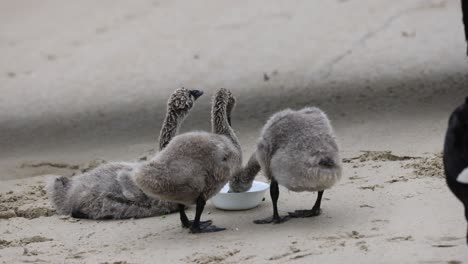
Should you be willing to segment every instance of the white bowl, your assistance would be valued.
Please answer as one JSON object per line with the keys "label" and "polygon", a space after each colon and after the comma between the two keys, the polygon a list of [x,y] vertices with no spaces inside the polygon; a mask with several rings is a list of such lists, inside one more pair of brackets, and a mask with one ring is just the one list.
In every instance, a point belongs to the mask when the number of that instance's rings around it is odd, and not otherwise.
{"label": "white bowl", "polygon": [[254,181],[251,188],[247,192],[239,193],[228,193],[229,187],[227,183],[220,192],[211,199],[212,202],[216,208],[226,210],[246,210],[254,208],[258,206],[264,197],[265,192],[269,188],[269,184],[262,182],[258,181]]}

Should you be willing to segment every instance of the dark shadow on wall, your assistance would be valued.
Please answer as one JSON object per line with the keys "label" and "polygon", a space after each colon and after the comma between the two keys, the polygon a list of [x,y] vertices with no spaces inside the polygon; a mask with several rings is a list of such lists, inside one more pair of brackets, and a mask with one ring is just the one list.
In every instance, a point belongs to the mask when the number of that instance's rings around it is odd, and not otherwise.
{"label": "dark shadow on wall", "polygon": [[[331,81],[315,83],[302,87],[292,87],[277,84],[272,80],[268,83],[268,87],[253,88],[248,92],[238,93],[233,89],[238,99],[238,104],[233,117],[233,124],[240,134],[258,130],[264,123],[269,115],[284,108],[299,108],[305,106],[318,106],[325,110],[332,120],[339,115],[351,123],[356,115],[361,119],[378,118],[384,114],[405,115],[416,113],[420,115],[429,114],[433,111],[446,111],[448,116],[449,112],[468,95],[468,74],[458,71],[424,75],[411,79],[401,79],[383,76],[374,79],[358,81],[348,80],[336,82]],[[44,120],[26,119],[0,123],[0,158],[6,158],[14,153],[42,151],[61,147],[67,144],[75,144],[96,147],[118,141],[138,143],[156,140],[165,112],[166,104],[161,100],[157,106],[150,97],[141,105],[117,105],[105,114],[88,109],[83,113],[59,116],[50,116]],[[209,129],[210,94],[207,94],[199,101],[189,117],[183,125],[182,131],[197,129]]]}

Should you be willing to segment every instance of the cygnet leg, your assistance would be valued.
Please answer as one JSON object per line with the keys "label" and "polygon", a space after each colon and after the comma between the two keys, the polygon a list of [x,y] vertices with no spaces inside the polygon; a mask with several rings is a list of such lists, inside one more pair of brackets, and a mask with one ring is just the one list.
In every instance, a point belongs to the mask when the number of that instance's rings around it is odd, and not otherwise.
{"label": "cygnet leg", "polygon": [[290,219],[289,218],[288,216],[282,217],[280,217],[278,211],[277,206],[277,202],[279,198],[279,188],[278,183],[273,177],[270,186],[270,195],[272,200],[273,208],[273,215],[274,216],[263,219],[257,220],[254,221],[255,224],[263,224],[272,223],[277,224],[282,223]]}
{"label": "cygnet leg", "polygon": [[206,203],[205,199],[203,197],[199,196],[197,200],[196,207],[196,213],[195,218],[190,228],[191,233],[205,233],[216,232],[225,230],[225,228],[219,228],[213,225],[211,225],[211,219],[203,223],[205,223],[209,222],[209,224],[204,224],[200,221],[201,215],[204,209],[204,207]]}
{"label": "cygnet leg", "polygon": [[185,212],[185,205],[181,204],[178,204],[179,211],[181,223],[183,228],[189,228],[191,225],[191,223],[187,216]]}
{"label": "cygnet leg", "polygon": [[321,202],[324,191],[319,191],[317,197],[317,199],[312,209],[310,210],[297,210],[294,212],[289,212],[289,216],[295,218],[304,218],[317,216],[321,214],[321,210],[320,205],[321,207]]}
{"label": "cygnet leg", "polygon": [[[188,218],[185,212],[185,205],[181,204],[178,204],[179,211],[180,215],[180,218],[182,225],[183,228],[190,228],[192,225],[194,221],[188,219]],[[211,225],[212,221],[210,220],[206,221],[204,221],[199,224],[203,225]]]}

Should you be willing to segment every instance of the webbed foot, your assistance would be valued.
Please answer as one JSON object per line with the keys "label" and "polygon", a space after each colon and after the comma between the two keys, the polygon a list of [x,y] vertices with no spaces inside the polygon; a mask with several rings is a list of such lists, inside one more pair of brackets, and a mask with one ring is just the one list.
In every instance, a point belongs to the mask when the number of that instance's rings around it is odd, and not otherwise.
{"label": "webbed foot", "polygon": [[279,217],[280,216],[276,217],[272,216],[264,219],[256,220],[253,222],[256,224],[269,224],[271,223],[276,224],[280,224],[285,222],[289,220],[290,218],[289,216]]}
{"label": "webbed foot", "polygon": [[[212,224],[212,220],[207,220],[205,221],[200,221],[200,223],[199,223],[201,227],[211,226],[210,225]],[[192,220],[190,220],[186,223],[182,224],[182,227],[185,228],[191,228],[193,224],[194,221]]]}
{"label": "webbed foot", "polygon": [[222,231],[226,230],[226,228],[223,228],[217,227],[214,225],[202,225],[200,222],[200,226],[196,227],[192,226],[190,229],[190,233],[194,234],[203,233],[210,233]]}
{"label": "webbed foot", "polygon": [[322,211],[320,208],[316,209],[312,208],[314,209],[308,210],[297,210],[294,212],[290,212],[288,213],[290,217],[295,218],[305,218],[312,217],[320,215]]}

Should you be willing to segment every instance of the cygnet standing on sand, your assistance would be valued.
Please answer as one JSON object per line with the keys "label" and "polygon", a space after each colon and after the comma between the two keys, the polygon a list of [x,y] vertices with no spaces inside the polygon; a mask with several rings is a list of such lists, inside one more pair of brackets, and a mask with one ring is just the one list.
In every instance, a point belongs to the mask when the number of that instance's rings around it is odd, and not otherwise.
{"label": "cygnet standing on sand", "polygon": [[[265,219],[253,221],[258,224],[272,223],[281,223],[292,217],[310,217],[320,215],[321,200],[325,189],[332,187],[341,177],[342,168],[339,150],[330,122],[325,114],[319,109],[312,106],[296,111],[288,109],[275,114],[268,120],[261,133],[256,152],[251,157],[246,167],[233,178],[230,183],[230,190],[236,192],[247,191],[251,186],[255,176],[261,168],[264,172],[266,177],[271,180],[270,193],[273,205],[273,216]],[[277,203],[279,196],[279,184],[292,191],[298,192],[307,191],[318,191],[318,196],[312,210],[300,210],[290,213],[288,217],[279,217]]]}
{"label": "cygnet standing on sand", "polygon": [[[179,209],[177,204],[167,202],[145,195],[135,184],[132,176],[139,165],[137,162],[112,162],[101,166],[91,171],[72,178],[62,177],[51,179],[47,186],[49,198],[59,214],[70,214],[75,218],[98,219],[114,219],[141,218],[166,214],[174,212]],[[168,101],[167,113],[160,135],[160,148],[162,149],[176,134],[180,125],[189,112],[197,98],[204,93],[200,91],[181,88],[173,93]]]}
{"label": "cygnet standing on sand", "polygon": [[[235,101],[230,91],[221,88],[213,97],[211,122],[212,126],[212,133],[204,132],[191,132],[179,135],[173,138],[166,148],[141,167],[135,175],[135,183],[149,196],[155,197],[168,201],[179,203],[180,217],[183,228],[189,228],[192,233],[214,232],[226,230],[212,225],[210,221],[201,222],[200,218],[207,200],[220,191],[223,186],[230,180],[235,171],[240,169],[242,161],[241,149],[237,138],[229,123],[230,117]],[[194,221],[190,221],[185,213],[185,205],[191,205],[196,203],[196,213]]]}
{"label": "cygnet standing on sand", "polygon": [[[468,96],[463,104],[453,111],[450,117],[445,139],[443,160],[447,183],[450,189],[459,200],[463,203],[465,210],[465,217],[468,223]],[[468,232],[467,234],[467,244],[468,242]]]}

